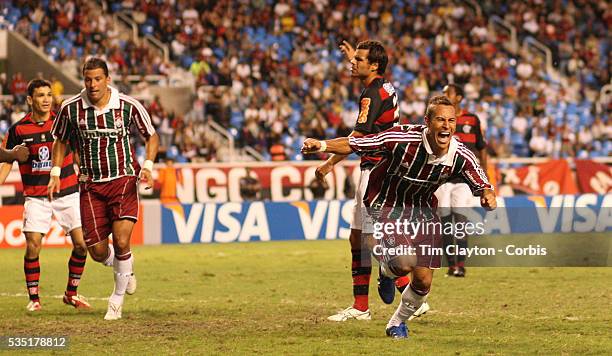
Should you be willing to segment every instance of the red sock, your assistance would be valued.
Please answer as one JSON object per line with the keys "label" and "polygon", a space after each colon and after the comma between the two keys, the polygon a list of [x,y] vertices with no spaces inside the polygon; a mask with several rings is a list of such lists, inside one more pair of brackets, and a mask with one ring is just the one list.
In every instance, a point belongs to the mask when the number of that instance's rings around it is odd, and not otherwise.
{"label": "red sock", "polygon": [[395,284],[398,289],[399,289],[401,293],[410,282],[410,278],[407,274],[406,276],[399,277],[395,280]]}
{"label": "red sock", "polygon": [[39,287],[40,269],[39,258],[29,259],[24,257],[24,269],[26,280],[26,284],[30,300],[35,302],[39,301]]}
{"label": "red sock", "polygon": [[351,250],[352,256],[352,269],[353,289],[354,301],[353,308],[364,311],[368,310],[369,306],[368,294],[369,292],[369,284],[371,272],[371,258],[369,253],[362,253],[362,250]]}
{"label": "red sock", "polygon": [[66,291],[66,295],[71,296],[77,294],[77,289],[80,282],[81,276],[83,272],[86,260],[86,255],[82,256],[78,255],[74,250],[69,260],[68,267],[69,271],[68,280]]}

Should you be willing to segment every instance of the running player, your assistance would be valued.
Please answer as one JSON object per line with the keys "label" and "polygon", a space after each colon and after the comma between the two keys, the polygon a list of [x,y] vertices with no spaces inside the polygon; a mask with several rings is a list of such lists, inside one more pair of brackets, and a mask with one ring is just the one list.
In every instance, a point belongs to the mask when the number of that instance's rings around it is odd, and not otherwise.
{"label": "running player", "polygon": [[[39,291],[40,266],[39,257],[43,237],[50,229],[53,215],[64,230],[71,237],[73,245],[72,253],[68,263],[68,281],[63,300],[65,304],[78,308],[90,308],[89,302],[76,292],[86,263],[87,251],[81,227],[77,178],[74,168],[72,152],[68,150],[60,174],[60,190],[56,199],[52,202],[47,199],[47,187],[51,165],[51,151],[53,140],[51,129],[55,116],[51,109],[53,99],[50,82],[40,79],[35,79],[28,84],[26,101],[32,109],[28,114],[10,128],[3,143],[4,148],[10,149],[23,145],[27,147],[30,157],[24,162],[20,162],[19,166],[25,199],[23,225],[23,230],[26,240],[26,250],[24,258],[24,270],[29,299],[27,310],[32,312],[41,310]],[[12,164],[2,163],[0,167],[0,184],[4,183],[11,170]]]}

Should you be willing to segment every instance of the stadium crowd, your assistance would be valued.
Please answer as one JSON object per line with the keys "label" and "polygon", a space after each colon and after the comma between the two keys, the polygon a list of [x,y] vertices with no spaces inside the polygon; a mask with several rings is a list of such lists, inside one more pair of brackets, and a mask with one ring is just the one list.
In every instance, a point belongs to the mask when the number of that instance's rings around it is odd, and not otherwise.
{"label": "stadium crowd", "polygon": [[[303,137],[327,138],[346,135],[355,123],[360,85],[350,78],[347,65],[337,47],[343,38],[354,44],[365,38],[377,38],[386,45],[391,60],[386,75],[399,92],[402,122],[419,123],[424,113],[426,99],[450,81],[464,85],[469,110],[476,112],[485,124],[491,153],[500,157],[514,156],[587,157],[610,155],[611,124],[609,119],[610,105],[598,111],[589,90],[597,95],[601,87],[610,81],[609,35],[607,30],[612,20],[612,6],[604,0],[524,1],[503,3],[483,1],[481,17],[460,2],[398,1],[393,2],[297,1],[254,1],[249,4],[239,1],[109,1],[106,7],[111,12],[127,12],[139,24],[141,33],[153,35],[170,46],[173,63],[166,63],[155,53],[120,37],[109,13],[91,17],[97,10],[87,2],[78,0],[38,2],[12,0],[3,11],[0,26],[13,28],[47,51],[51,57],[78,72],[78,64],[85,54],[101,54],[110,60],[113,72],[127,74],[164,74],[167,68],[176,65],[190,70],[200,88],[206,88],[206,100],[196,100],[193,111],[183,118],[153,107],[158,127],[164,129],[167,148],[181,160],[190,160],[202,155],[214,160],[216,148],[208,142],[200,143],[208,120],[215,120],[232,131],[240,144],[252,146],[270,159],[302,159],[299,149]],[[486,21],[493,13],[499,15],[519,29],[519,37],[533,36],[552,49],[557,67],[568,77],[568,86],[555,81],[546,73],[542,59],[525,52],[512,54],[503,49],[507,34],[493,32]],[[3,103],[0,114],[7,121],[14,104]],[[4,78],[3,91],[12,93],[12,79]]]}

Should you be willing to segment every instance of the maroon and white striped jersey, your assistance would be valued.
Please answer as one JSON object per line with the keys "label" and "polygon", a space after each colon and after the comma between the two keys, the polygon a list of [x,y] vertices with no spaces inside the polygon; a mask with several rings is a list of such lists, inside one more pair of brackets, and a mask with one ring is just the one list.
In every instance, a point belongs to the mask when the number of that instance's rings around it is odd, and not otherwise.
{"label": "maroon and white striped jersey", "polygon": [[140,167],[136,159],[134,148],[130,143],[130,127],[134,122],[140,134],[146,138],[152,136],[155,132],[149,115],[140,102],[129,96],[119,93],[117,89],[109,86],[111,97],[106,107],[98,110],[90,103],[84,90],[78,95],[66,100],[62,105],[57,118],[54,123],[52,130],[54,137],[63,141],[76,140],[80,159],[80,181],[99,182],[109,181],[121,177],[139,175]]}
{"label": "maroon and white striped jersey", "polygon": [[437,188],[449,179],[460,177],[468,184],[474,195],[480,195],[484,189],[493,189],[484,172],[477,162],[473,153],[463,144],[452,138],[447,154],[439,158],[434,155],[426,138],[427,128],[422,125],[401,125],[392,128],[378,134],[361,137],[349,137],[349,143],[353,151],[359,154],[381,153],[383,158],[371,171],[367,188],[364,199],[365,205],[374,210],[401,208],[422,208],[431,212],[437,208],[437,200],[434,195]]}

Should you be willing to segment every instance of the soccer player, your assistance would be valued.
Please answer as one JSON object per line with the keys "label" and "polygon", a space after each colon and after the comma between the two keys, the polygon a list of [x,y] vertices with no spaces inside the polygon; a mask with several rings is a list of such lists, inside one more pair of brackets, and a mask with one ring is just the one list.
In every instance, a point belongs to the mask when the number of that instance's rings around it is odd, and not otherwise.
{"label": "soccer player", "polygon": [[[487,155],[486,150],[487,144],[483,136],[483,131],[479,118],[475,115],[462,108],[460,104],[464,97],[463,87],[450,83],[443,88],[443,92],[454,105],[457,116],[455,137],[474,153],[485,173],[487,172]],[[441,219],[443,224],[454,223],[465,223],[469,221],[461,210],[472,206],[472,194],[468,185],[462,179],[453,179],[440,187],[436,193],[441,208]],[[465,255],[448,255],[446,246],[455,244],[454,235],[443,235],[444,249],[448,264],[447,276],[465,277]],[[459,248],[468,248],[468,236],[455,239]]]}
{"label": "soccer player", "polygon": [[[51,129],[55,115],[51,110],[53,99],[50,82],[40,79],[34,79],[27,86],[27,101],[32,111],[11,127],[4,139],[3,146],[9,150],[19,146],[27,147],[28,157],[24,162],[20,162],[19,167],[25,195],[23,231],[26,239],[26,252],[24,258],[24,270],[29,299],[27,310],[32,312],[41,310],[39,291],[40,266],[39,259],[43,235],[49,231],[53,215],[66,233],[70,235],[73,245],[72,253],[68,263],[68,281],[63,300],[65,304],[78,308],[90,308],[89,303],[76,292],[85,266],[87,251],[81,227],[77,179],[73,165],[72,152],[68,151],[61,170],[60,191],[56,200],[51,203],[47,198],[47,187],[51,165],[50,153],[53,141]],[[4,183],[11,170],[12,164],[2,163],[0,167],[0,184]]]}
{"label": "soccer player", "polygon": [[[359,112],[354,129],[349,136],[358,137],[383,131],[393,126],[399,119],[398,99],[394,87],[382,77],[385,72],[388,61],[386,50],[380,42],[369,40],[358,43],[356,50],[345,40],[339,47],[351,64],[351,75],[361,81],[364,87],[359,99]],[[364,320],[370,320],[371,316],[368,299],[371,270],[371,258],[368,250],[364,243],[368,238],[364,236],[372,231],[364,231],[362,227],[365,210],[363,202],[363,197],[371,170],[381,157],[374,155],[364,155],[361,159],[360,169],[361,173],[355,196],[349,241],[351,246],[353,290],[354,301],[353,305],[329,317],[329,321],[345,321],[349,319]],[[334,166],[348,156],[335,154],[316,169],[317,179],[324,180],[326,175],[333,170]],[[393,285],[390,289],[379,289],[379,293],[384,302],[390,305],[393,301],[395,293]],[[397,280],[398,288],[402,289],[409,283],[408,276]]]}
{"label": "soccer player", "polygon": [[[302,149],[303,153],[324,152],[347,154],[353,152],[364,154],[379,153],[383,159],[371,171],[363,203],[368,207],[370,216],[378,221],[389,221],[402,217],[411,221],[437,222],[436,210],[437,200],[434,195],[435,190],[447,180],[461,177],[467,182],[475,196],[479,196],[481,205],[487,209],[495,209],[496,198],[491,186],[471,151],[453,137],[456,126],[456,115],[453,103],[446,96],[435,96],[428,103],[425,119],[426,125],[409,125],[397,126],[378,134],[361,137],[346,137],[323,141],[309,138],[305,140]],[[386,326],[386,334],[394,338],[404,338],[408,336],[408,331],[405,323],[426,300],[431,287],[433,271],[441,266],[441,255],[424,252],[419,246],[437,247],[441,245],[440,236],[434,232],[415,230],[412,238],[391,235],[381,239],[379,246],[414,246],[416,254],[395,255],[389,254],[381,256],[383,275],[389,278],[406,275],[412,271],[412,282],[403,292],[400,304]]]}
{"label": "soccer player", "polygon": [[[47,187],[50,200],[59,189],[61,170],[69,139],[76,139],[80,160],[79,174],[81,214],[86,244],[90,254],[94,260],[113,267],[115,283],[113,292],[109,299],[105,320],[116,320],[121,318],[125,293],[132,294],[136,288],[136,280],[133,273],[133,260],[130,244],[131,233],[138,218],[139,205],[137,184],[139,179],[151,189],[153,162],[157,153],[159,140],[148,113],[138,101],[129,96],[119,93],[117,89],[109,85],[110,79],[106,62],[94,57],[86,61],[82,70],[85,88],[81,93],[65,101],[61,107],[52,129],[55,140],[53,144],[51,178]],[[136,159],[134,148],[130,143],[130,128],[134,123],[146,142],[146,159],[141,169]],[[108,245],[108,237],[112,233],[113,248]]]}

